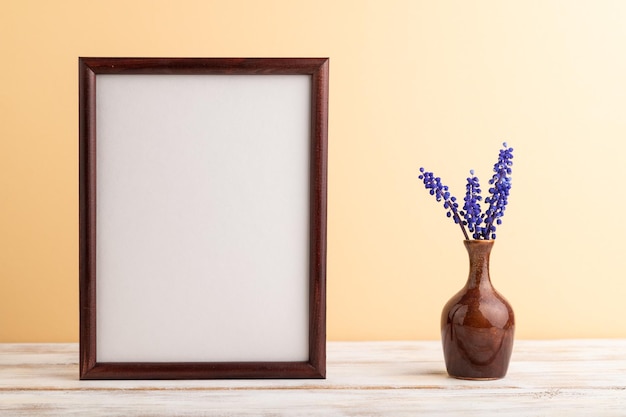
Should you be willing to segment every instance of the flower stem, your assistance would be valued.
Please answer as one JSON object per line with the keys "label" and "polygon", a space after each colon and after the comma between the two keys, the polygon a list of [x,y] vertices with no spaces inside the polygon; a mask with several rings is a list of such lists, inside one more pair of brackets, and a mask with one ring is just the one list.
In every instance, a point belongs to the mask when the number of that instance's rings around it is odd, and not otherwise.
{"label": "flower stem", "polygon": [[470,239],[460,218],[460,217],[456,211],[455,209],[453,212],[453,215],[460,227],[466,240],[470,240]]}

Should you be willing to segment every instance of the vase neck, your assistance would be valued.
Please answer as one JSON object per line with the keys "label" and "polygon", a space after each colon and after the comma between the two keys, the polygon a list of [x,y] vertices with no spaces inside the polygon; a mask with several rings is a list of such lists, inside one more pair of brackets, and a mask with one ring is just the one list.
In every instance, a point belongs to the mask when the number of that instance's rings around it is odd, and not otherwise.
{"label": "vase neck", "polygon": [[493,240],[465,240],[464,243],[469,256],[470,268],[467,284],[468,289],[484,287],[491,287],[489,271],[489,265],[490,253],[493,246]]}

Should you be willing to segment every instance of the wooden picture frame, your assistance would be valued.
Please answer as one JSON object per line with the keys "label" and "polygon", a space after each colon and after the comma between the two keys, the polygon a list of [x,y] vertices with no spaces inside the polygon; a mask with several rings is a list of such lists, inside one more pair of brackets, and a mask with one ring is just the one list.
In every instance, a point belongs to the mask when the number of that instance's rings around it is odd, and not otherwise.
{"label": "wooden picture frame", "polygon": [[326,331],[326,220],[328,99],[328,58],[92,58],[79,58],[79,185],[80,379],[321,378],[325,377]]}

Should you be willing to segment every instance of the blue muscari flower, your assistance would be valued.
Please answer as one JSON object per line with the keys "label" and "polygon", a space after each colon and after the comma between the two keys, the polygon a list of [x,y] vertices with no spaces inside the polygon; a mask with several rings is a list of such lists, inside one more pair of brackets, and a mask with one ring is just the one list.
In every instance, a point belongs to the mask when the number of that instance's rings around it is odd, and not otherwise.
{"label": "blue muscari flower", "polygon": [[484,214],[481,210],[480,201],[482,201],[480,184],[478,179],[475,175],[474,170],[470,170],[470,175],[467,179],[463,210],[459,210],[456,198],[451,195],[447,186],[443,185],[439,177],[435,177],[433,173],[420,168],[420,177],[430,194],[435,196],[437,201],[444,201],[443,205],[446,210],[447,217],[451,217],[461,228],[466,240],[470,240],[464,226],[471,232],[474,239],[496,239],[496,225],[501,225],[503,215],[507,205],[511,187],[513,149],[504,142],[497,161],[493,169],[494,173],[489,182],[490,186],[489,190],[490,196],[483,200],[488,206]]}
{"label": "blue muscari flower", "polygon": [[491,196],[484,200],[489,206],[484,215],[485,226],[481,230],[482,239],[496,239],[496,226],[502,223],[501,219],[507,206],[511,187],[511,180],[513,152],[513,148],[507,146],[507,142],[503,142],[503,150],[500,150],[498,159],[493,169],[494,173],[488,184],[492,186],[489,190]]}
{"label": "blue muscari flower", "polygon": [[452,196],[449,190],[448,186],[442,184],[440,177],[435,177],[433,173],[427,171],[422,167],[420,171],[419,179],[423,181],[426,189],[429,190],[430,195],[434,195],[438,202],[444,201],[443,205],[446,210],[446,217],[452,217],[454,222],[460,226],[466,239],[469,239],[459,215],[458,210],[458,205],[456,197]]}
{"label": "blue muscari flower", "polygon": [[479,239],[481,235],[479,231],[482,221],[480,201],[482,200],[479,180],[475,175],[474,170],[470,170],[470,177],[467,178],[465,201],[462,213],[461,214],[465,219],[464,224],[467,225],[469,231],[471,232],[474,239]]}

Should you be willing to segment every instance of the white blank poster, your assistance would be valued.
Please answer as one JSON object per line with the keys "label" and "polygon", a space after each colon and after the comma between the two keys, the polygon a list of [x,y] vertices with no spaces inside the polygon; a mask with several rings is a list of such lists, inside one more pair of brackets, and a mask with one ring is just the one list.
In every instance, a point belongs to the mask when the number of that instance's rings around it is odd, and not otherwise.
{"label": "white blank poster", "polygon": [[97,80],[96,160],[97,166],[97,227],[96,242],[97,362],[155,362],[308,361],[309,297],[309,181],[311,77],[306,75],[150,75],[99,74]]}

